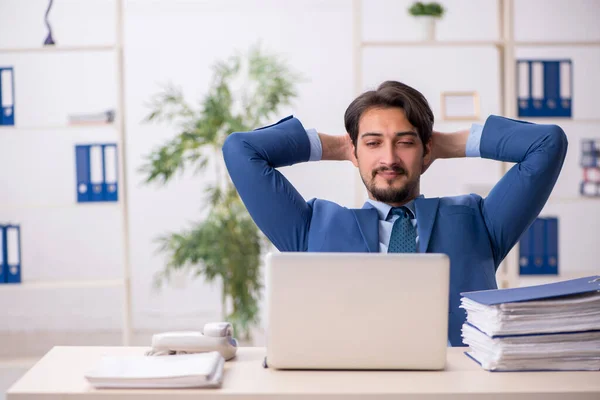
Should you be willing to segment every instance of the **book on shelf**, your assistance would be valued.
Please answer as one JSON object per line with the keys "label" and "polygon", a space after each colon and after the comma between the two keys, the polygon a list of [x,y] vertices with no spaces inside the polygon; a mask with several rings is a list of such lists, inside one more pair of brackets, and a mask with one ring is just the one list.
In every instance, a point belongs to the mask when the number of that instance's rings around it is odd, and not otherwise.
{"label": "book on shelf", "polygon": [[116,114],[114,110],[106,110],[106,111],[94,113],[82,113],[72,114],[68,115],[68,123],[71,125],[94,125],[111,124],[114,122]]}

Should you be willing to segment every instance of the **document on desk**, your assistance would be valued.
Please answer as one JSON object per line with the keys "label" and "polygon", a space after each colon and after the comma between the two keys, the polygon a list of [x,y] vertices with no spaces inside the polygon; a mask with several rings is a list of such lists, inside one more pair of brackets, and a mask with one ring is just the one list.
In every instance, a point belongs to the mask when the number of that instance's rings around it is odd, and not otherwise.
{"label": "document on desk", "polygon": [[94,369],[85,374],[85,378],[96,388],[200,388],[204,387],[208,388],[221,387],[225,359],[217,352],[195,354],[175,355],[162,357],[142,356],[124,356],[120,357],[112,356],[103,357]]}
{"label": "document on desk", "polygon": [[496,371],[541,370],[600,370],[600,276],[589,277],[543,285],[519,288],[462,293],[461,306],[467,313],[467,320],[462,329],[463,342],[469,346],[468,355],[482,365],[484,369]]}

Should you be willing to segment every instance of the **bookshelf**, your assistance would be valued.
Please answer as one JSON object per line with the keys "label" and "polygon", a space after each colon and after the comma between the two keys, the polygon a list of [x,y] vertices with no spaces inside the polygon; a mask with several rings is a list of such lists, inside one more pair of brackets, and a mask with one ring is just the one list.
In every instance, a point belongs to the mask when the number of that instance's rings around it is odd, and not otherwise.
{"label": "bookshelf", "polygon": [[[127,143],[125,131],[124,52],[124,11],[123,0],[115,0],[114,16],[116,23],[116,39],[114,44],[105,45],[75,46],[21,47],[17,48],[10,47],[0,48],[0,55],[38,54],[44,56],[49,54],[70,53],[76,54],[89,53],[104,53],[114,55],[116,75],[115,122],[108,124],[75,125],[61,124],[44,124],[38,125],[28,122],[22,125],[18,121],[15,126],[0,126],[0,135],[26,134],[40,136],[54,133],[49,131],[87,131],[112,130],[116,136],[105,136],[102,140],[114,140],[118,145],[119,166],[118,170],[119,188],[119,200],[115,203],[99,203],[79,204],[75,202],[61,203],[43,201],[32,203],[0,204],[0,209],[7,211],[40,209],[52,212],[59,209],[64,210],[79,208],[90,210],[118,207],[121,221],[121,232],[114,232],[122,237],[122,270],[121,277],[117,279],[39,280],[35,281],[24,281],[19,284],[0,284],[0,294],[16,294],[22,297],[41,292],[73,290],[117,289],[121,294],[122,302],[121,340],[123,345],[130,345],[132,332],[131,297],[131,269],[129,249],[129,227],[126,164]],[[88,140],[98,140],[99,134],[91,137],[81,136],[77,139]]]}
{"label": "bookshelf", "polygon": [[[450,40],[446,41],[394,40],[363,40],[363,0],[353,0],[353,40],[354,92],[357,96],[365,90],[364,80],[363,61],[365,49],[374,48],[404,49],[417,48],[463,48],[474,47],[495,49],[498,53],[498,61],[499,107],[498,114],[510,118],[518,119],[516,99],[516,51],[521,48],[537,47],[546,48],[560,47],[581,49],[590,48],[600,48],[600,40],[569,40],[565,41],[555,40],[544,41],[540,40],[515,40],[514,15],[515,0],[498,0],[496,13],[498,28],[497,40]],[[573,272],[569,271],[568,262],[561,261],[560,276],[519,276],[518,243],[507,256],[499,268],[496,276],[499,288],[506,288],[554,281],[558,279],[570,279],[599,273],[598,271],[584,270]],[[543,124],[592,124],[600,127],[600,117],[595,116],[567,118],[519,118],[531,122]],[[600,200],[586,197],[558,195],[552,194],[547,204],[573,207],[582,204],[592,204]],[[365,192],[361,179],[356,174],[354,206],[361,207],[365,198]],[[507,163],[499,163],[498,179],[502,177],[513,164]],[[485,121],[469,121],[465,120],[463,124],[482,123]],[[452,121],[436,120],[436,124],[444,124]]]}
{"label": "bookshelf", "polygon": [[36,47],[8,48],[0,48],[0,54],[5,53],[50,53],[73,52],[113,52],[118,50],[118,46],[110,45],[81,46],[68,46],[54,45],[56,46]]}

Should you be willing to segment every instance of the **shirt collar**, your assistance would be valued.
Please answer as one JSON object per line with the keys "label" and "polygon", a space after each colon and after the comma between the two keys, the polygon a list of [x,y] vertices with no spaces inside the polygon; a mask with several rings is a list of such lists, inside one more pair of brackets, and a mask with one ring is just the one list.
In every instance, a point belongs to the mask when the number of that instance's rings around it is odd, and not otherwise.
{"label": "shirt collar", "polygon": [[[391,210],[392,206],[388,205],[388,204],[370,199],[367,199],[368,204],[369,203],[377,210],[380,220],[387,220]],[[415,203],[413,199],[407,203],[402,206],[407,207],[411,214],[411,219],[416,219]],[[421,195],[417,197],[420,198],[425,196]]]}

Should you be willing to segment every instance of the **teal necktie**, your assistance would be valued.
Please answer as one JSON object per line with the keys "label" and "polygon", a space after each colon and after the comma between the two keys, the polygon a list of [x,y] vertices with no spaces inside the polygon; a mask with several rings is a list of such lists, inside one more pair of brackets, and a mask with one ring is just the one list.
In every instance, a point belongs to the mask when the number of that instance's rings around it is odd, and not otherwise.
{"label": "teal necktie", "polygon": [[409,211],[406,207],[400,207],[398,208],[391,208],[391,214],[400,216],[395,221],[392,228],[392,231],[388,248],[388,253],[416,253],[416,231],[412,224]]}

